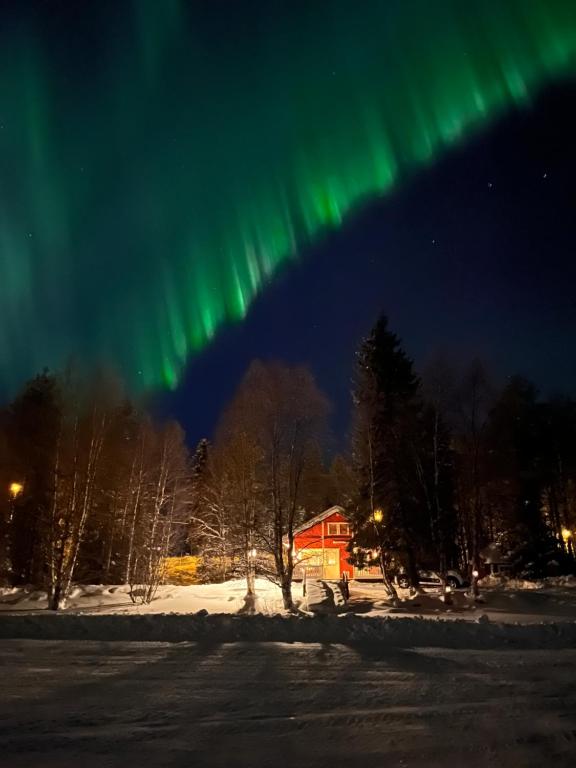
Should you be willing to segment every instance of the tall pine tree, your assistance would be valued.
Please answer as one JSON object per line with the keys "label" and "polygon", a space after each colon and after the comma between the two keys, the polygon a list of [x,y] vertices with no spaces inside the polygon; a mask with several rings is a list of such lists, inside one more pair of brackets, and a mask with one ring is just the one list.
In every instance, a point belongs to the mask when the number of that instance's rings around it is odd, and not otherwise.
{"label": "tall pine tree", "polygon": [[415,445],[420,411],[419,392],[419,381],[413,370],[413,364],[401,347],[399,338],[388,329],[388,319],[382,315],[368,337],[361,345],[358,353],[353,397],[354,403],[353,458],[357,485],[357,496],[353,511],[354,525],[353,551],[361,553],[369,549],[376,553],[385,583],[391,596],[397,597],[389,573],[393,563],[402,564],[412,585],[417,587],[418,579],[416,560],[415,522],[418,513],[417,468]]}

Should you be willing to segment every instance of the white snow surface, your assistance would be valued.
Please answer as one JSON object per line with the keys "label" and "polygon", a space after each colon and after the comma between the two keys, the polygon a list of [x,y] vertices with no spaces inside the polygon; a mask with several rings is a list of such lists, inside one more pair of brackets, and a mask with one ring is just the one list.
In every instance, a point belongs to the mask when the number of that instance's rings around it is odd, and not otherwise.
{"label": "white snow surface", "polygon": [[[130,589],[129,585],[75,585],[66,601],[64,611],[79,613],[153,614],[160,613],[193,613],[204,610],[210,613],[238,613],[245,605],[246,583],[242,580],[234,580],[223,583],[186,586],[163,585],[159,587],[154,600],[148,605],[134,604],[129,595]],[[47,608],[47,595],[44,591],[21,588],[9,588],[0,590],[0,612],[36,612]],[[257,579],[256,588],[258,599],[257,609],[259,613],[272,614],[282,610],[282,599],[280,589],[273,583],[266,579]],[[294,591],[295,597],[301,594],[301,588],[296,587]]]}
{"label": "white snow surface", "polygon": [[555,651],[506,649],[489,650],[394,647],[377,643],[184,643],[9,641],[0,642],[2,693],[0,697],[0,764],[6,768],[235,768],[241,766],[260,768],[352,768],[369,765],[403,768],[543,768],[576,766],[576,650]]}
{"label": "white snow surface", "polygon": [[[417,617],[470,620],[486,617],[491,621],[510,623],[538,623],[576,620],[576,577],[567,576],[533,582],[521,580],[504,580],[490,576],[482,582],[480,599],[475,603],[464,589],[452,592],[450,605],[445,605],[437,591],[429,590],[411,597],[407,590],[399,590],[401,601],[398,607],[391,606],[381,582],[351,582],[348,605],[338,607],[339,611],[366,617]],[[187,586],[160,585],[153,601],[149,605],[135,604],[129,599],[129,585],[76,585],[66,601],[63,613],[92,615],[111,614],[139,615],[158,614],[193,614],[201,611],[210,614],[241,614],[245,606],[246,585],[242,579],[222,583]],[[0,615],[47,615],[47,594],[41,591],[20,587],[16,588],[0,588]],[[266,578],[256,579],[256,613],[270,616],[284,613],[280,588]],[[325,613],[329,608],[326,588],[321,584],[309,584],[307,599],[303,597],[301,584],[296,582],[293,586],[294,603],[302,610],[306,611],[324,603]],[[338,589],[332,585],[337,597]]]}
{"label": "white snow surface", "polygon": [[[242,581],[183,587],[161,587],[155,601],[146,606],[132,604],[124,586],[82,586],[74,589],[65,610],[56,614],[46,610],[46,597],[43,593],[9,589],[0,594],[0,639],[158,641],[172,642],[195,641],[341,642],[379,642],[394,646],[470,648],[499,647],[504,643],[524,648],[564,648],[576,646],[576,589],[570,584],[544,586],[538,589],[483,588],[479,604],[462,591],[452,593],[452,605],[444,605],[439,594],[431,592],[410,597],[406,592],[399,606],[391,606],[381,584],[352,583],[350,602],[337,608],[322,603],[320,615],[312,613],[313,590],[309,590],[308,600],[303,600],[301,585],[294,585],[294,594],[301,611],[295,616],[286,614],[282,607],[280,589],[267,580],[257,580],[257,616],[244,614],[245,585]],[[317,602],[323,603],[327,590],[318,588]]]}

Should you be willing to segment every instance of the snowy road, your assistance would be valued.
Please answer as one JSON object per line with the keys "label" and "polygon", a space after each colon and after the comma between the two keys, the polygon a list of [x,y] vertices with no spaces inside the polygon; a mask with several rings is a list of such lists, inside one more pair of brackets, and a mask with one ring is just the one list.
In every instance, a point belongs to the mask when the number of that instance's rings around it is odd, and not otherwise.
{"label": "snowy road", "polygon": [[404,650],[378,647],[238,643],[226,645],[4,641],[0,642],[0,764],[5,768],[99,768],[231,766],[270,767],[437,766],[560,767],[576,765],[576,651],[522,651]]}

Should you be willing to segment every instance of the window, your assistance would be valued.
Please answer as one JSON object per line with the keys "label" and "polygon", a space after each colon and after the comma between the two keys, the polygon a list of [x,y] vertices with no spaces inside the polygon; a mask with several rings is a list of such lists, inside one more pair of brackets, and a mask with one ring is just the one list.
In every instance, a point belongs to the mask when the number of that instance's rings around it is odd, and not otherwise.
{"label": "window", "polygon": [[350,529],[348,523],[327,523],[327,536],[346,536],[350,535]]}
{"label": "window", "polygon": [[323,562],[322,550],[314,549],[304,549],[299,553],[301,556],[302,564],[308,567],[321,567]]}

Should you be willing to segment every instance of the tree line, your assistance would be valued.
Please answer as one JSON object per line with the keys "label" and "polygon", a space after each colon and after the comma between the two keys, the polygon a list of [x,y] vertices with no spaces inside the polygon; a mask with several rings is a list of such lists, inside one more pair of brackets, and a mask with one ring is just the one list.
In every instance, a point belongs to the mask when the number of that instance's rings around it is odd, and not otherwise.
{"label": "tree line", "polygon": [[0,545],[0,567],[4,583],[36,585],[47,589],[50,609],[60,608],[74,583],[127,583],[133,587],[130,593],[134,600],[149,601],[158,585],[162,561],[170,551],[178,525],[187,515],[189,492],[188,457],[183,431],[175,422],[157,427],[147,415],[132,406],[109,376],[97,375],[88,380],[69,371],[59,376],[45,372],[30,381],[10,406],[2,412],[0,435],[0,478],[3,488]]}
{"label": "tree line", "polygon": [[474,590],[481,567],[481,556],[487,547],[498,548],[512,570],[534,577],[574,569],[572,538],[576,533],[576,401],[564,397],[541,401],[533,385],[521,377],[511,377],[500,391],[493,386],[482,364],[476,361],[458,377],[443,361],[435,361],[418,377],[397,336],[389,330],[387,318],[382,316],[358,351],[354,385],[354,416],[351,457],[353,482],[346,503],[355,526],[351,552],[356,562],[378,562],[390,594],[396,595],[390,574],[398,567],[404,568],[409,582],[417,588],[419,567],[435,568],[442,575],[449,568],[458,568],[469,577]]}
{"label": "tree line", "polygon": [[68,370],[62,374],[43,373],[30,381],[0,416],[0,524],[0,578],[4,584],[38,586],[47,590],[50,609],[61,608],[74,583],[128,584],[133,601],[150,602],[162,580],[167,556],[193,552],[201,557],[200,575],[207,580],[247,577],[246,611],[255,609],[255,577],[257,572],[277,581],[287,607],[292,609],[293,530],[320,502],[313,498],[315,484],[322,475],[321,435],[327,430],[328,403],[305,368],[255,362],[251,365],[220,422],[213,447],[203,440],[190,457],[181,427],[176,423],[158,424],[123,395],[116,382],[104,374],[88,379]]}
{"label": "tree line", "polygon": [[383,316],[358,349],[352,384],[352,423],[348,450],[334,456],[329,427],[330,404],[307,367],[253,361],[221,416],[211,441],[202,440],[190,456],[181,427],[177,423],[158,424],[143,410],[135,406],[108,375],[98,374],[88,380],[71,372],[37,375],[0,414],[0,573],[3,583],[40,585],[48,591],[50,608],[60,608],[73,583],[128,583],[134,600],[151,601],[161,579],[167,555],[198,554],[200,577],[207,581],[244,577],[247,586],[245,611],[256,610],[256,575],[274,580],[281,589],[285,608],[293,609],[292,582],[296,562],[294,546],[295,530],[302,522],[333,504],[342,505],[353,525],[349,559],[360,567],[377,564],[390,594],[395,597],[394,575],[401,567],[412,586],[418,588],[419,569],[461,569],[475,583],[485,548],[493,545],[508,554],[511,568],[533,576],[573,570],[573,536],[576,532],[576,402],[570,398],[541,399],[530,382],[515,377],[497,389],[479,361],[456,375],[447,364],[437,360],[419,375]]}

